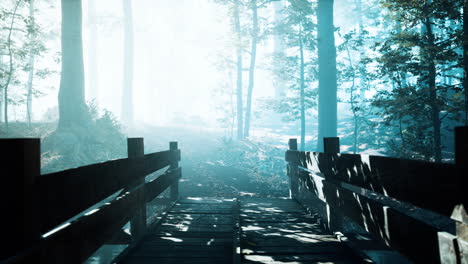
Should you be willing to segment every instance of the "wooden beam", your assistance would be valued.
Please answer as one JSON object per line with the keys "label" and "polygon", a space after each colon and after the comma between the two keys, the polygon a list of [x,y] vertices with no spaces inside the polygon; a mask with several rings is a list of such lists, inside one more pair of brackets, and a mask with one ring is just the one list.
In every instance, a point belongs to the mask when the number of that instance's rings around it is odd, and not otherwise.
{"label": "wooden beam", "polygon": [[2,218],[0,216],[0,224],[3,229],[2,234],[2,238],[5,242],[0,249],[0,260],[14,255],[31,246],[40,239],[40,235],[38,221],[38,208],[36,192],[34,183],[40,174],[40,139],[0,139],[0,166],[2,169],[1,179],[2,183],[2,190],[0,193]]}
{"label": "wooden beam", "polygon": [[[179,197],[179,181],[177,177],[177,180],[174,182],[173,183],[170,188],[170,198],[174,200],[177,200]],[[172,159],[170,165],[169,169],[171,170],[175,170],[178,169],[178,160],[180,159]],[[170,150],[173,151],[177,151],[178,149],[178,143],[176,142],[170,142]],[[181,172],[179,172],[179,179],[181,176]]]}
{"label": "wooden beam", "polygon": [[326,178],[338,180],[382,194],[403,201],[437,212],[446,216],[450,216],[453,208],[463,199],[463,191],[459,179],[457,168],[454,164],[436,163],[431,162],[355,154],[333,154],[313,152],[287,151],[286,158],[288,162],[297,164],[304,169]]}
{"label": "wooden beam", "polygon": [[[459,186],[468,186],[468,126],[463,127],[459,127],[455,128],[455,162],[457,167],[459,180]],[[468,195],[464,195],[463,200],[459,201],[462,202],[465,208],[468,208]]]}
{"label": "wooden beam", "polygon": [[[176,181],[177,182],[180,177],[181,173],[181,169],[180,167],[176,169],[171,171],[167,172],[155,179],[147,183],[146,184],[145,186],[146,202],[150,202],[169,187],[173,185]],[[173,200],[172,197],[171,200]]]}
{"label": "wooden beam", "polygon": [[[417,263],[428,263],[435,259],[439,259],[438,246],[438,232],[443,231],[447,232],[449,231],[453,232],[455,225],[450,219],[439,216],[427,215],[423,212],[413,207],[398,206],[392,203],[378,195],[368,195],[359,188],[353,191],[342,186],[336,181],[329,181],[328,179],[317,176],[310,175],[306,178],[300,180],[300,196],[307,196],[301,192],[311,193],[323,201],[330,208],[334,208],[333,213],[348,217],[365,230],[372,233],[381,239],[388,245],[404,254]],[[331,221],[329,217],[325,221]],[[300,202],[307,202],[307,199]]]}
{"label": "wooden beam", "polygon": [[297,167],[297,163],[298,165],[297,159],[291,159],[288,157],[294,157],[298,153],[297,148],[297,139],[293,138],[291,138],[288,143],[289,149],[286,153],[286,161],[288,161],[287,169],[287,173],[289,182],[289,197],[296,200],[298,192],[297,191],[298,186]]}
{"label": "wooden beam", "polygon": [[163,151],[136,158],[128,159],[119,159],[49,174],[38,177],[36,187],[40,191],[38,195],[41,205],[41,232],[45,233],[67,220],[92,206],[116,192],[128,186],[136,180],[140,179],[153,172],[169,165],[170,158],[178,154],[170,151]]}
{"label": "wooden beam", "polygon": [[124,193],[108,204],[102,206],[90,213],[79,218],[56,232],[44,237],[42,259],[37,263],[82,263],[100,247],[112,238],[130,219],[132,215],[136,212],[137,208],[134,206],[145,186],[141,185],[135,189]]}
{"label": "wooden beam", "polygon": [[[136,209],[135,215],[131,218],[130,223],[130,230],[132,238],[132,242],[135,243],[146,233],[146,229],[147,225],[146,220],[146,203],[145,198],[144,187],[138,194],[138,196],[134,205]],[[144,157],[144,142],[143,138],[127,138],[128,158],[131,160],[138,158]],[[145,177],[139,177],[129,185],[127,189],[130,190],[135,187],[145,184]]]}
{"label": "wooden beam", "polygon": [[327,153],[331,154],[336,153],[340,153],[340,144],[339,137],[325,137],[324,139],[323,137],[324,143],[324,152]]}

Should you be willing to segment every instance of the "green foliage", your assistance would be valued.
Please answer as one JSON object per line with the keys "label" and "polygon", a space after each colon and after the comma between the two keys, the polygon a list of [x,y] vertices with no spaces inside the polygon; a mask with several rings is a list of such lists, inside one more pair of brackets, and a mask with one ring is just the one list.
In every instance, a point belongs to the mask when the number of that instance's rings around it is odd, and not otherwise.
{"label": "green foliage", "polygon": [[380,54],[377,59],[380,65],[378,75],[388,87],[389,83],[395,88],[379,91],[373,101],[373,106],[377,107],[377,114],[382,115],[385,126],[397,127],[396,138],[389,141],[390,150],[400,156],[430,160],[437,159],[441,149],[445,147],[440,142],[444,132],[443,128],[457,122],[461,122],[462,105],[461,100],[461,83],[462,73],[460,44],[462,40],[461,27],[461,1],[441,0],[428,1],[408,0],[382,1],[383,6],[389,9],[389,16],[394,22],[394,29],[387,39],[376,43],[375,50]]}
{"label": "green foliage", "polygon": [[[32,78],[36,80],[44,80],[57,73],[48,67],[38,67],[39,63],[34,64],[35,60],[42,59],[47,56],[48,50],[45,45],[47,34],[37,18],[40,8],[33,8],[34,1],[29,0],[11,0],[0,3],[0,91],[1,97],[0,102],[15,105],[21,105],[27,103],[28,92],[31,97],[43,96],[46,92],[46,87],[37,87],[28,76],[32,71]],[[8,105],[4,105],[2,110],[8,111]],[[40,1],[42,7],[46,5],[44,1]],[[31,84],[30,94],[28,88]]]}
{"label": "green foliage", "polygon": [[[287,50],[282,54],[274,54],[271,71],[277,81],[285,84],[289,89],[284,97],[271,99],[264,99],[262,105],[267,109],[272,110],[283,115],[283,120],[288,121],[300,120],[301,116],[301,100],[304,100],[305,111],[310,117],[313,113],[313,109],[317,104],[317,90],[313,83],[317,80],[317,75],[316,38],[314,32],[316,31],[315,14],[315,9],[312,2],[307,0],[291,0],[283,11],[284,19],[277,24],[273,32],[286,40]],[[301,66],[304,72],[304,98],[301,98]],[[304,64],[301,65],[301,48],[304,55]]]}
{"label": "green foliage", "polygon": [[75,127],[68,130],[57,130],[44,138],[42,159],[43,161],[43,172],[60,171],[68,168],[81,166],[105,161],[118,158],[122,158],[126,156],[126,138],[122,131],[121,125],[116,118],[111,112],[106,110],[100,111],[93,101],[88,107],[89,113],[93,121],[84,127]]}

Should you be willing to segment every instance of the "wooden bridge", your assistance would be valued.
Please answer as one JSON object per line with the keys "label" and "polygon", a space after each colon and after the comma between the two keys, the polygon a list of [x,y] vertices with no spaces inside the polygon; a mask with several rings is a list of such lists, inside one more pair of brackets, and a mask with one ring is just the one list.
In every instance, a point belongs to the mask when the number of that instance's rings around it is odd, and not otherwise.
{"label": "wooden bridge", "polygon": [[[468,217],[465,210],[467,202],[468,127],[456,128],[456,164],[446,164],[353,154],[339,154],[339,138],[328,138],[324,140],[325,149],[323,153],[297,151],[297,141],[290,140],[286,156],[291,197],[275,198],[216,197],[212,198],[179,198],[178,182],[182,175],[179,165],[181,154],[176,142],[171,142],[169,150],[145,155],[142,138],[128,138],[128,158],[120,159],[44,175],[40,175],[40,139],[0,139],[0,162],[2,169],[2,213],[3,241],[0,253],[0,263],[83,263],[104,244],[124,244],[129,246],[112,262],[119,263],[412,263],[468,263]],[[156,204],[162,204],[166,207],[156,214],[149,209]],[[125,232],[124,227],[129,222],[131,232]]]}

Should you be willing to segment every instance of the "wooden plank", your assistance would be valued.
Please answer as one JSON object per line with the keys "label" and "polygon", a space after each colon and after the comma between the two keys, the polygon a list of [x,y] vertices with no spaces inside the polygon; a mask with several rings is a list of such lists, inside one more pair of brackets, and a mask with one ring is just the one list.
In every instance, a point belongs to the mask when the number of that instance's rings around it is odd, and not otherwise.
{"label": "wooden plank", "polygon": [[120,196],[110,203],[99,208],[94,212],[79,218],[73,222],[56,232],[49,235],[44,238],[43,256],[43,263],[81,263],[86,260],[89,256],[103,244],[115,235],[130,219],[136,209],[135,203],[138,199],[139,192],[143,191],[143,186],[139,187]]}
{"label": "wooden plank", "polygon": [[7,258],[29,247],[39,240],[40,236],[38,221],[38,217],[39,213],[36,193],[41,190],[35,189],[34,183],[39,178],[40,172],[40,139],[0,139],[0,166],[2,169],[1,177],[2,183],[2,189],[0,193],[2,218],[0,216],[0,223],[3,228],[2,234],[2,238],[4,242],[0,248],[0,260]]}
{"label": "wooden plank", "polygon": [[177,150],[169,150],[147,154],[143,157],[144,163],[144,170],[141,172],[146,175],[159,170],[170,165],[171,162],[176,161],[180,161],[181,157],[181,152],[178,148]]}
{"label": "wooden plank", "polygon": [[99,202],[121,189],[129,185],[136,180],[141,178],[154,171],[169,165],[170,158],[176,155],[170,151],[164,151],[146,155],[144,157],[131,159],[119,159],[72,169],[40,176],[35,187],[40,190],[39,194],[39,198],[41,206],[41,231],[44,233]]}
{"label": "wooden plank", "polygon": [[173,256],[175,257],[167,258],[150,257],[146,256],[145,257],[137,256],[131,258],[123,260],[123,261],[119,263],[132,264],[152,264],[156,263],[161,264],[214,264],[229,263],[229,260],[223,257],[221,258],[199,258],[181,257]]}
{"label": "wooden plank", "polygon": [[189,198],[182,199],[178,201],[178,204],[222,204],[220,203],[227,205],[227,204],[234,205],[235,203],[235,199],[233,198],[216,198],[210,197],[206,198],[206,197],[201,198],[197,197],[187,197]]}
{"label": "wooden plank", "polygon": [[242,254],[263,254],[267,255],[286,254],[298,254],[296,255],[305,254],[325,254],[329,253],[340,254],[344,254],[348,249],[344,247],[341,243],[335,240],[331,242],[318,242],[314,244],[310,244],[296,245],[291,243],[287,246],[255,246],[244,244],[242,248]]}
{"label": "wooden plank", "polygon": [[113,235],[113,237],[104,244],[115,245],[126,245],[131,243],[132,241],[132,236],[123,230],[122,229],[118,231],[117,232],[117,233]]}
{"label": "wooden plank", "polygon": [[362,260],[357,259],[353,259],[349,254],[337,254],[331,253],[325,254],[299,254],[285,255],[281,254],[275,255],[257,255],[253,254],[244,256],[245,260],[242,262],[246,264],[251,263],[272,263],[270,264],[277,263],[329,263],[338,264],[363,263]]}
{"label": "wooden plank", "polygon": [[173,245],[169,246],[163,246],[145,247],[147,246],[137,247],[132,253],[132,257],[135,256],[153,257],[166,258],[178,257],[179,258],[183,257],[194,258],[205,258],[207,259],[211,257],[220,258],[224,258],[231,255],[231,248],[223,245],[221,246],[180,246]]}
{"label": "wooden plank", "polygon": [[[145,188],[142,188],[136,200],[135,206],[136,210],[130,221],[130,230],[132,239],[132,243],[136,243],[146,232],[147,225],[146,220],[146,211]],[[144,156],[144,143],[143,138],[127,138],[127,144],[128,158],[131,160],[139,158]],[[125,190],[130,189],[145,183],[145,177],[140,178],[135,180],[130,185],[126,186]]]}
{"label": "wooden plank", "polygon": [[163,245],[178,245],[180,244],[189,246],[204,245],[210,245],[217,246],[224,245],[232,243],[232,238],[199,238],[195,237],[180,239],[174,239],[174,237],[162,237],[153,235],[149,235],[144,239],[143,244],[150,246],[154,245],[158,246]]}
{"label": "wooden plank", "polygon": [[167,172],[161,175],[157,178],[147,183],[146,182],[145,188],[146,202],[150,202],[170,186],[176,181],[180,178],[181,172],[181,168],[177,168],[177,169]]}
{"label": "wooden plank", "polygon": [[165,223],[160,226],[159,230],[162,232],[190,232],[188,233],[195,232],[211,232],[215,233],[232,232],[233,228],[232,225],[215,225],[203,226],[187,225],[173,224]]}
{"label": "wooden plank", "polygon": [[288,151],[286,154],[286,161],[296,163],[310,171],[327,178],[340,180],[388,196],[411,203],[422,208],[428,209],[449,216],[453,207],[462,200],[463,195],[459,182],[457,170],[454,164],[447,164],[413,160],[355,154],[332,154],[313,152]]}
{"label": "wooden plank", "polygon": [[[173,183],[170,188],[170,198],[174,200],[174,201],[179,199],[179,182],[178,180],[174,182]],[[177,159],[172,159],[170,163],[169,171],[170,170],[175,170],[179,167],[178,162],[180,159],[176,160]],[[169,145],[171,151],[177,151],[178,149],[178,142],[170,142]],[[181,173],[180,176],[181,178]]]}
{"label": "wooden plank", "polygon": [[[358,192],[354,192],[336,185],[336,183],[326,180],[322,180],[321,183],[316,183],[322,185],[323,197],[321,197],[329,206],[338,210],[358,224],[365,230],[374,234],[380,238],[388,245],[404,254],[416,262],[426,263],[433,259],[439,259],[437,233],[443,228],[453,229],[453,227],[445,227],[445,223],[450,223],[449,218],[442,222],[436,218],[431,219],[432,215],[426,215],[416,209],[403,207],[396,208],[390,208],[382,197],[376,196],[367,196]],[[311,181],[319,177],[310,177]],[[302,189],[307,192],[307,188]]]}

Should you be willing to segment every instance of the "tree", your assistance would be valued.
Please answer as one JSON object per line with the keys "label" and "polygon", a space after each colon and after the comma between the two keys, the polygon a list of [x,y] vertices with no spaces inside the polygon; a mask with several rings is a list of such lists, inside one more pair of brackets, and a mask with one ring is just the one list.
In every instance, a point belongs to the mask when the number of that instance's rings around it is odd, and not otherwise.
{"label": "tree", "polygon": [[87,73],[87,90],[88,100],[94,100],[98,103],[99,85],[99,77],[97,64],[98,60],[98,24],[96,10],[96,0],[88,0],[87,7],[89,31],[89,39],[88,60],[88,64],[87,66],[89,70]]}
{"label": "tree", "polygon": [[82,35],[82,4],[81,0],[61,0],[62,24],[61,32],[62,54],[62,66],[58,101],[59,109],[59,122],[57,130],[67,130],[72,129],[77,126],[83,126],[90,122],[90,118],[85,101],[84,78],[83,52]]}
{"label": "tree", "polygon": [[299,119],[301,126],[301,140],[300,149],[305,150],[306,120],[306,114],[315,104],[315,91],[310,88],[312,81],[316,80],[317,75],[315,66],[317,61],[312,57],[312,53],[316,50],[316,40],[313,33],[316,29],[316,25],[313,21],[313,16],[315,12],[311,2],[307,0],[290,0],[289,5],[284,8],[284,18],[276,26],[275,34],[283,38],[288,49],[287,53],[291,55],[281,54],[276,54],[274,72],[275,76],[282,82],[288,85],[291,92],[286,96],[278,98],[271,104],[277,112],[288,115],[290,120],[294,120]]}
{"label": "tree", "polygon": [[249,137],[250,123],[252,103],[252,99],[254,84],[255,72],[256,62],[257,44],[259,32],[258,25],[258,11],[257,0],[250,0],[249,6],[252,11],[252,18],[251,41],[250,59],[249,76],[249,80],[248,87],[246,111],[245,116],[244,137]]}
{"label": "tree", "polygon": [[[29,71],[27,89],[27,119],[29,126],[31,126],[32,112],[33,85],[35,65],[35,52],[33,47],[31,47],[29,55],[29,67],[30,67]],[[31,43],[35,42],[36,32],[35,26],[36,26],[35,20],[34,0],[29,0],[29,17],[30,23],[29,38]]]}
{"label": "tree", "polygon": [[336,59],[336,54],[333,19],[333,0],[318,0],[317,16],[318,30],[317,43],[318,41],[318,79],[319,83],[318,92],[318,124],[319,128],[318,135],[318,149],[320,152],[323,148],[323,137],[335,137],[337,134],[337,82]]}
{"label": "tree", "polygon": [[236,82],[237,88],[236,87],[237,94],[236,98],[237,102],[237,137],[239,140],[244,138],[243,129],[243,112],[242,79],[242,69],[243,65],[242,60],[242,37],[240,17],[240,0],[234,0],[234,5],[233,14],[234,22],[235,34],[237,38],[236,53],[236,58],[237,78]]}
{"label": "tree", "polygon": [[133,82],[134,48],[133,41],[134,43],[133,34],[133,21],[131,0],[123,0],[124,20],[124,56],[123,83],[122,106],[122,119],[123,123],[129,127],[133,125],[134,118],[133,97]]}
{"label": "tree", "polygon": [[463,61],[464,77],[463,81],[464,97],[465,125],[468,125],[468,23],[466,22],[468,19],[468,1],[464,0],[463,3],[463,38],[462,36],[463,42]]}
{"label": "tree", "polygon": [[[442,159],[442,151],[444,147],[441,140],[443,131],[443,120],[447,118],[458,119],[457,117],[462,110],[459,101],[461,91],[459,82],[451,84],[444,83],[443,78],[454,68],[460,67],[460,51],[456,43],[461,43],[459,30],[454,29],[447,20],[459,21],[461,17],[460,11],[461,7],[459,1],[446,1],[438,0],[421,3],[416,1],[398,0],[400,1],[385,1],[384,5],[397,20],[395,24],[403,28],[391,34],[389,38],[379,45],[381,69],[382,74],[389,77],[396,85],[395,89],[391,92],[380,92],[373,104],[381,108],[386,120],[390,123],[395,123],[399,128],[400,143],[393,141],[393,149],[397,149],[404,155],[410,157],[418,157],[422,155],[424,159],[432,159],[439,163]],[[406,78],[411,78],[416,81],[410,83],[406,83]],[[445,67],[453,63],[454,67]],[[403,100],[403,96],[410,97]]]}
{"label": "tree", "polygon": [[[284,16],[284,4],[283,0],[273,2],[274,12],[274,24],[276,28],[283,22]],[[274,44],[273,42],[274,48],[274,57],[283,57],[286,47],[286,46],[282,37],[280,34],[274,34],[273,38]],[[285,83],[280,80],[275,80],[274,84],[275,92],[275,97],[278,99],[284,96],[286,91],[286,87]],[[278,62],[273,62],[276,63]]]}
{"label": "tree", "polygon": [[16,0],[14,6],[11,16],[9,25],[7,29],[8,31],[7,36],[6,47],[8,59],[8,70],[6,73],[6,80],[2,87],[3,93],[3,110],[4,118],[6,133],[8,133],[9,125],[8,113],[9,97],[9,89],[12,82],[13,77],[15,68],[14,67],[14,50],[12,36],[19,7],[23,0]]}

